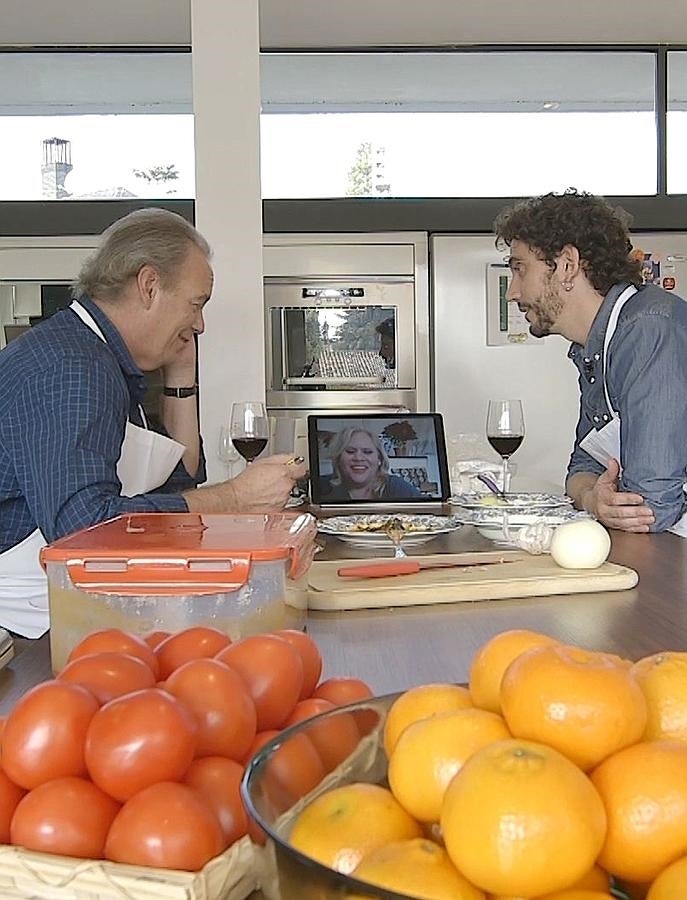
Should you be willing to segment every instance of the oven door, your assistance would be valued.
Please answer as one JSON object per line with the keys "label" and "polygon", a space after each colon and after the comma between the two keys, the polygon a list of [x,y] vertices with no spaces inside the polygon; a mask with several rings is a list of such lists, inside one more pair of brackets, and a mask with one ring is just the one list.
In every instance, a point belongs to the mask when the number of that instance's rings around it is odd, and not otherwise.
{"label": "oven door", "polygon": [[311,280],[266,279],[265,292],[267,401],[269,406],[295,408],[372,405],[406,405],[415,387],[414,285],[411,279],[393,278],[359,281],[329,278],[326,282]]}

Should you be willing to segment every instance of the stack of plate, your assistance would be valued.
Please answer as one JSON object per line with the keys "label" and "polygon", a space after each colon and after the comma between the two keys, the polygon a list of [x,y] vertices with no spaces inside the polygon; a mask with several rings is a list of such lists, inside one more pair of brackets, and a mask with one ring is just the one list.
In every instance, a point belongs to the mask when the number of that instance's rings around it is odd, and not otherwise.
{"label": "stack of plate", "polygon": [[495,541],[513,543],[522,527],[539,523],[553,526],[586,516],[573,508],[571,499],[567,496],[532,492],[515,492],[507,494],[507,502],[492,494],[472,493],[452,496],[449,501],[458,508],[454,516],[464,523],[474,525],[483,536]]}

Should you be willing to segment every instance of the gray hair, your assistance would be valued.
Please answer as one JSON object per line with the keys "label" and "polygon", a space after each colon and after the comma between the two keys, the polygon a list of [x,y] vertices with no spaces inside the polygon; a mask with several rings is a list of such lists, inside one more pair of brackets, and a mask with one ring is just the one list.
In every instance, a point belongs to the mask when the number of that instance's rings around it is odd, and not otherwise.
{"label": "gray hair", "polygon": [[145,208],[133,212],[116,221],[103,232],[98,249],[84,263],[72,288],[74,298],[93,297],[104,300],[115,300],[130,279],[135,278],[143,266],[150,265],[159,273],[163,287],[168,287],[186,258],[191,245],[195,245],[209,260],[212,251],[204,237],[185,219],[173,212],[159,208]]}

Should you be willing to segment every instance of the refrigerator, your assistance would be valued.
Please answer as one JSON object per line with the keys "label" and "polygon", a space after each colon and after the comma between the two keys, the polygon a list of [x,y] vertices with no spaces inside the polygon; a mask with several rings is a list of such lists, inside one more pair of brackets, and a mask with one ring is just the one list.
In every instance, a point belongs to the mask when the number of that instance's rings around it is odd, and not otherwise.
{"label": "refrigerator", "polygon": [[[530,337],[515,304],[505,305],[503,295],[508,271],[503,264],[504,253],[496,249],[493,235],[433,235],[430,242],[431,312],[433,319],[435,408],[443,414],[450,458],[475,455],[492,461],[497,469],[501,461],[485,440],[487,402],[491,399],[521,399],[525,421],[525,440],[511,459],[514,471],[511,486],[512,490],[547,490],[559,492],[563,489],[568,460],[572,449],[578,413],[577,370],[567,356],[569,342],[556,334],[540,340]],[[633,234],[633,248],[643,254],[643,276],[687,298],[687,233]]]}

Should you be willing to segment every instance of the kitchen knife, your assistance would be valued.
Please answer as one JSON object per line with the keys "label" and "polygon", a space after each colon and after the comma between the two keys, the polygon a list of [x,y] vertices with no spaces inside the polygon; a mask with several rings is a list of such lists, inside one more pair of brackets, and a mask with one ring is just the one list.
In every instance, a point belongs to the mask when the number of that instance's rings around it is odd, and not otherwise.
{"label": "kitchen knife", "polygon": [[341,567],[336,571],[340,577],[363,578],[389,577],[399,575],[414,574],[427,569],[455,568],[494,564],[514,561],[526,558],[526,554],[518,551],[466,553],[456,555],[447,561],[426,561],[416,558],[410,557],[379,562],[358,564]]}

